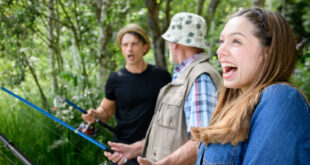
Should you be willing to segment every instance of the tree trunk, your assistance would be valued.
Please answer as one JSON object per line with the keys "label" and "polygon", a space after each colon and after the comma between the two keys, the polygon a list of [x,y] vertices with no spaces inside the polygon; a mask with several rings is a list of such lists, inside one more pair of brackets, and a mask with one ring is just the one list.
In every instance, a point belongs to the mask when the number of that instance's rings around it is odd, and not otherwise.
{"label": "tree trunk", "polygon": [[163,23],[162,27],[163,25],[163,27],[161,31],[162,34],[165,33],[169,26],[170,22],[170,12],[171,8],[170,5],[172,1],[173,0],[166,0],[165,16]]}
{"label": "tree trunk", "polygon": [[202,15],[203,7],[205,0],[199,0],[197,5],[196,14],[198,15]]}
{"label": "tree trunk", "polygon": [[161,37],[161,31],[160,27],[159,14],[160,4],[156,2],[158,1],[156,0],[145,0],[145,3],[148,10],[148,26],[151,32],[152,41],[154,52],[155,57],[156,65],[162,66],[162,67],[166,68],[167,64],[166,65],[165,50],[165,42]]}
{"label": "tree trunk", "polygon": [[49,0],[48,3],[48,35],[47,33],[48,39],[49,59],[51,71],[51,84],[52,94],[54,95],[56,94],[58,89],[57,76],[55,64],[55,51],[54,40],[55,42],[54,35],[54,21],[52,20],[55,20],[54,7],[54,0]]}
{"label": "tree trunk", "polygon": [[[59,46],[60,36],[60,30],[62,27],[62,25],[58,22],[54,20],[55,33],[54,38],[54,47],[56,58],[55,56],[57,67],[57,72],[59,73],[63,72],[64,68],[63,62],[64,63],[61,51]],[[67,95],[65,93],[65,86],[62,80],[62,77],[58,77],[58,89],[57,94],[63,95]],[[60,15],[56,7],[55,10],[55,15],[56,19],[59,19]]]}
{"label": "tree trunk", "polygon": [[217,7],[220,2],[220,0],[211,0],[208,6],[207,12],[206,14],[206,18],[205,16],[207,25],[207,30],[206,34],[208,35],[209,34],[209,30],[211,22],[213,21],[215,12],[216,12]]}
{"label": "tree trunk", "polygon": [[[208,48],[208,54],[210,55],[214,54],[212,52],[212,48],[214,44],[214,35],[211,35],[208,45],[209,45]],[[212,33],[210,34],[214,34],[215,27],[215,23],[214,18],[211,23],[210,30],[208,30]]]}
{"label": "tree trunk", "polygon": [[[220,2],[220,0],[211,0],[208,6],[208,7],[207,11],[206,16],[207,30],[206,35],[209,36],[209,32],[211,31],[212,32],[210,33],[213,34],[214,30],[214,15],[216,11],[217,7]],[[215,35],[212,35],[211,36],[211,37],[208,43],[209,47],[208,45],[208,52],[212,57],[212,53],[213,41],[214,40],[213,37]],[[211,30],[209,29],[211,28]]]}
{"label": "tree trunk", "polygon": [[252,5],[253,9],[255,7],[265,8],[264,7],[265,0],[252,0]]}
{"label": "tree trunk", "polygon": [[26,60],[26,64],[29,69],[29,70],[31,74],[34,79],[35,83],[39,90],[39,91],[42,101],[44,108],[47,109],[48,112],[50,112],[50,107],[49,107],[47,99],[45,95],[39,82],[36,74],[34,69],[30,63],[25,53],[21,53],[22,55]]}
{"label": "tree trunk", "polygon": [[77,69],[82,72],[77,74],[83,76],[78,76],[80,81],[78,84],[78,85],[82,87],[82,94],[84,94],[86,88],[89,84],[88,83],[88,75],[86,71],[85,60],[84,56],[80,43],[81,38],[80,25],[77,13],[77,1],[75,0],[73,0],[74,6],[72,13],[73,12],[74,17],[70,16],[64,4],[61,0],[58,0],[59,4],[62,9],[64,13],[65,19],[68,21],[70,30],[72,31],[73,35],[72,44],[73,42],[73,55],[76,67],[80,69]]}
{"label": "tree trunk", "polygon": [[95,7],[96,9],[96,13],[97,19],[100,25],[99,36],[98,42],[99,48],[98,54],[99,60],[98,82],[97,84],[99,90],[104,91],[105,81],[108,77],[108,75],[110,72],[109,66],[110,62],[109,60],[110,60],[107,49],[107,45],[112,39],[112,29],[111,24],[109,24],[105,23],[108,17],[108,9],[111,5],[112,1],[110,0],[97,0]]}
{"label": "tree trunk", "polygon": [[29,63],[28,61],[28,65],[30,72],[34,79],[35,83],[37,86],[39,90],[39,92],[41,96],[44,108],[47,109],[48,112],[51,112],[49,106],[48,107],[48,102],[45,95],[39,82],[36,74],[35,73],[34,69]]}
{"label": "tree trunk", "polygon": [[284,16],[286,15],[286,7],[287,1],[286,0],[282,0],[282,6],[281,11],[281,15]]}

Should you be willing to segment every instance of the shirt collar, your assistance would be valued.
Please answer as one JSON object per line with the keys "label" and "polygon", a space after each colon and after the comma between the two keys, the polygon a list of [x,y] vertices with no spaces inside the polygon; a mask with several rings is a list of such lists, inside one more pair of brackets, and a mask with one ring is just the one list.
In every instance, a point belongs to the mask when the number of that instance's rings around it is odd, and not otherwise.
{"label": "shirt collar", "polygon": [[175,67],[173,72],[174,72],[173,76],[173,80],[175,80],[178,76],[186,67],[187,66],[196,58],[197,58],[199,54],[196,54],[192,56],[183,61],[183,62]]}

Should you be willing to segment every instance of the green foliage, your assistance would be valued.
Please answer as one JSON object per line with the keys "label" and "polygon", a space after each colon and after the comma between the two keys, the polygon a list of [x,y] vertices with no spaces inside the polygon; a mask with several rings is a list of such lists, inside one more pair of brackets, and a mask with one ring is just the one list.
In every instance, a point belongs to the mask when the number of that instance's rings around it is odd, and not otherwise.
{"label": "green foliage", "polygon": [[309,17],[310,11],[310,2],[306,0],[292,0],[291,2],[287,4],[287,6],[285,14],[285,18],[287,19],[295,34],[297,42],[297,47],[299,51],[298,61],[292,80],[295,85],[305,93],[309,100],[310,96],[310,86],[309,82],[310,78],[310,63],[310,27],[309,29],[310,21]]}
{"label": "green foliage", "polygon": [[303,53],[306,58],[303,60],[305,61],[299,60],[296,68],[292,78],[292,82],[302,91],[304,92],[308,99],[310,99],[310,62],[310,47],[308,47]]}
{"label": "green foliage", "polygon": [[309,13],[310,7],[310,2],[305,0],[297,0],[292,3],[288,3],[287,8],[285,14],[286,19],[287,19],[294,31],[298,41],[300,41],[305,37],[309,37],[310,35],[310,21],[309,17],[310,11]]}
{"label": "green foliage", "polygon": [[[130,1],[118,0],[110,1],[110,5],[107,10],[105,22],[101,23],[99,19],[100,11],[96,6],[97,1],[85,0],[54,0],[55,16],[53,24],[55,29],[53,33],[55,38],[53,42],[56,49],[55,66],[59,89],[53,96],[51,81],[52,72],[49,55],[50,48],[48,36],[48,1],[42,0],[1,0],[0,5],[0,84],[10,89],[38,106],[43,107],[42,97],[39,91],[39,87],[30,71],[30,67],[32,67],[49,105],[48,110],[72,126],[77,127],[82,120],[81,113],[66,105],[59,107],[56,111],[52,110],[53,100],[56,95],[61,95],[85,109],[97,107],[104,95],[103,88],[98,90],[99,48],[98,39],[100,35],[100,28],[110,26],[111,39],[107,42],[106,53],[106,64],[107,73],[117,70],[124,66],[125,61],[115,41],[116,34],[122,27],[129,23],[135,22],[148,29],[147,10],[145,6],[145,1],[134,0]],[[0,131],[18,147],[36,164],[98,164],[106,161],[101,149],[92,144],[58,124],[3,92],[0,92]],[[285,15],[297,37],[297,42],[301,44],[298,64],[291,81],[310,98],[310,51],[309,47],[310,21],[310,5],[308,0],[288,0]],[[211,62],[219,70],[216,53],[220,33],[229,15],[243,8],[251,7],[251,1],[231,0],[229,1],[220,1],[207,37],[210,48],[209,52],[212,56]],[[198,0],[172,0],[170,14],[171,16],[178,12],[196,12]],[[11,164],[9,160],[13,160],[14,164],[22,164],[7,150],[3,150],[0,146],[0,164]],[[268,0],[266,7],[277,12],[282,12],[282,5],[281,1]],[[112,134],[102,129],[100,134],[96,139],[104,143],[112,139]],[[151,49],[144,59],[150,63],[155,64],[154,53]],[[165,0],[160,7],[160,19],[165,18]],[[205,1],[203,8],[202,16],[205,17],[209,1]],[[172,70],[172,64],[168,62],[168,71]],[[109,124],[115,126],[115,120],[110,120]],[[8,155],[9,159],[4,156]]]}
{"label": "green foliage", "polygon": [[[1,91],[0,100],[0,117],[1,115],[0,122],[1,123],[0,132],[2,133],[9,139],[35,164],[86,164],[90,162],[99,164],[105,161],[101,149],[60,125],[32,108],[17,100],[5,93]],[[78,127],[79,120],[81,113],[67,106],[63,106],[62,109],[58,109],[52,113],[62,120],[75,127]],[[103,143],[110,139],[111,139],[112,134],[101,129],[101,135],[97,139]],[[25,87],[24,90],[29,92],[26,96],[22,96],[33,102],[39,102],[38,98],[28,96],[33,96],[36,94],[31,93],[29,87]],[[19,162],[13,155],[6,151],[3,152],[14,162]],[[0,164],[6,164],[7,160],[2,160],[2,156],[0,153]],[[13,92],[18,93],[23,91],[18,90]]]}

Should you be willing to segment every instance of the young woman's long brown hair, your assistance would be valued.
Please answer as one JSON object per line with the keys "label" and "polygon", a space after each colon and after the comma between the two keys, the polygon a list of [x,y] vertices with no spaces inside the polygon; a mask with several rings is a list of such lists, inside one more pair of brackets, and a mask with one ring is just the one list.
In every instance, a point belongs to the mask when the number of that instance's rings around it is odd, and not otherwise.
{"label": "young woman's long brown hair", "polygon": [[261,93],[265,87],[275,83],[285,82],[288,83],[290,77],[294,70],[297,58],[296,42],[292,31],[288,24],[280,14],[265,10],[261,8],[254,8],[250,9],[244,10],[233,15],[232,17],[244,17],[255,26],[255,30],[253,33],[260,41],[261,45],[267,50],[267,56],[265,56],[260,66],[260,71],[248,90],[246,91],[241,91],[241,89],[232,89],[222,86],[221,91],[220,89],[218,103],[209,126],[202,128],[192,128],[192,134],[194,139],[202,141],[206,144],[213,143],[231,143],[235,145],[242,141],[248,139],[251,117],[255,108],[259,101]]}

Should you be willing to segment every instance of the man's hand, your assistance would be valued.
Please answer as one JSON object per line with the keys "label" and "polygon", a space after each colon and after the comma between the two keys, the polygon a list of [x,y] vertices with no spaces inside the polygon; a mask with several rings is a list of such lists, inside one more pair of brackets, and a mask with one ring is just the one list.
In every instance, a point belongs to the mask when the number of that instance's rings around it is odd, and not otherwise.
{"label": "man's hand", "polygon": [[145,158],[143,158],[139,156],[137,159],[139,164],[142,165],[155,165],[155,163],[153,163]]}
{"label": "man's hand", "polygon": [[98,114],[97,113],[95,109],[89,109],[87,112],[87,114],[82,114],[82,116],[83,120],[89,123],[90,124],[94,123],[96,119]]}
{"label": "man's hand", "polygon": [[111,146],[111,149],[120,154],[129,159],[135,158],[140,155],[142,154],[143,147],[145,142],[144,139],[143,140],[135,142],[136,143],[128,144],[118,143],[112,142],[108,142],[108,145]]}
{"label": "man's hand", "polygon": [[108,144],[114,152],[114,154],[112,154],[108,152],[104,152],[104,155],[111,161],[120,165],[124,164],[125,160],[135,158],[142,154],[142,152],[145,141],[144,139],[141,140],[136,142],[132,144],[114,143],[116,142],[108,142]]}
{"label": "man's hand", "polygon": [[122,154],[115,152],[112,154],[109,152],[104,152],[104,155],[110,160],[114,163],[119,164],[117,165],[122,165],[127,162],[127,158],[122,155]]}
{"label": "man's hand", "polygon": [[147,158],[138,157],[138,163],[141,165],[172,165],[170,164],[177,165],[190,165],[196,162],[197,155],[199,143],[199,142],[191,140],[190,140],[187,142],[176,150],[176,151],[162,159],[156,162],[152,162],[146,159]]}
{"label": "man's hand", "polygon": [[116,106],[116,101],[111,100],[104,98],[101,103],[99,107],[96,110],[91,108],[87,112],[87,114],[82,114],[82,116],[83,120],[91,124],[95,122],[97,118],[101,121],[104,122],[105,122],[112,117],[115,112]]}
{"label": "man's hand", "polygon": [[110,152],[104,152],[104,155],[110,160],[114,163],[119,164],[117,165],[122,165],[128,160],[126,159],[131,159],[137,157],[137,155],[133,154],[137,152],[133,150],[135,149],[130,145],[121,143],[109,142],[108,141],[108,145],[111,146],[111,149],[116,152],[114,152],[112,155]]}

